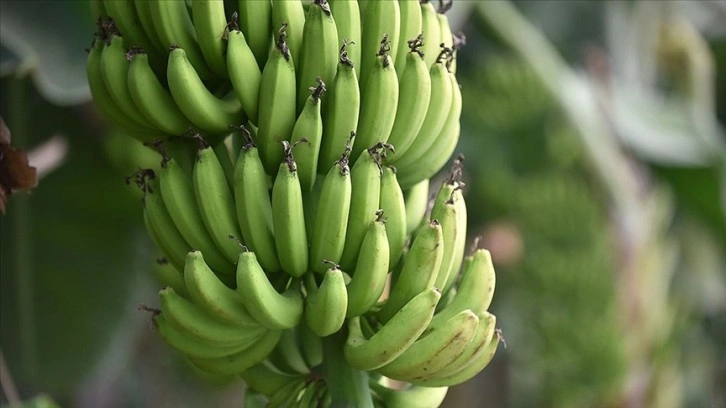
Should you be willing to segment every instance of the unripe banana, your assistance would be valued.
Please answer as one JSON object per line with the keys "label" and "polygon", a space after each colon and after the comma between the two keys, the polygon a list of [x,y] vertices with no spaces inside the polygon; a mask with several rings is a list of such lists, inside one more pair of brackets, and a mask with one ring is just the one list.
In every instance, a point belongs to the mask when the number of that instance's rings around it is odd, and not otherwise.
{"label": "unripe banana", "polygon": [[286,26],[282,25],[278,33],[278,39],[275,45],[271,50],[267,63],[264,67],[261,80],[258,119],[258,131],[256,140],[265,169],[268,174],[275,174],[282,159],[283,155],[282,141],[289,140],[296,121],[296,83],[295,68],[286,43]]}
{"label": "unripe banana", "polygon": [[[169,48],[164,46],[158,36],[154,27],[154,23],[150,8],[150,2],[147,0],[133,0],[134,6],[140,23],[144,32],[151,42],[155,51],[159,56],[159,67],[153,65],[155,72],[163,73],[164,63]],[[96,1],[100,4],[100,0]]]}
{"label": "unripe banana", "polygon": [[270,354],[279,341],[282,332],[277,330],[269,330],[255,343],[250,347],[238,353],[218,358],[211,359],[189,358],[199,369],[212,373],[230,375],[239,374],[260,363]]}
{"label": "unripe banana", "polygon": [[240,253],[237,265],[237,290],[250,314],[263,325],[273,330],[281,330],[295,327],[301,320],[303,313],[303,300],[298,288],[294,285],[281,294],[271,284],[253,252],[245,251]]}
{"label": "unripe banana", "polygon": [[154,43],[144,30],[140,16],[136,9],[133,1],[119,1],[107,0],[103,2],[104,4],[104,10],[109,18],[111,18],[123,37],[125,49],[128,49],[134,46],[144,48],[150,55],[154,69],[160,69],[163,65],[164,60],[161,55],[156,53]]}
{"label": "unripe banana", "polygon": [[272,28],[275,29],[286,23],[287,36],[286,40],[292,59],[296,64],[300,59],[300,53],[302,49],[303,32],[305,21],[305,11],[301,0],[272,0]]}
{"label": "unripe banana", "polygon": [[390,267],[394,267],[401,259],[408,234],[406,224],[407,220],[404,196],[397,180],[397,175],[394,168],[387,166],[382,167],[380,202],[379,206],[386,215],[386,230],[389,246],[389,263]]}
{"label": "unripe banana", "polygon": [[371,388],[377,397],[381,399],[386,408],[437,408],[443,403],[449,387],[427,387],[412,385],[408,387],[400,389],[395,389],[387,387],[379,382],[371,382]]}
{"label": "unripe banana", "polygon": [[310,329],[317,335],[321,337],[326,337],[336,332],[341,329],[346,317],[346,312],[348,305],[348,294],[343,273],[335,263],[325,273],[320,287],[318,287],[313,273],[306,275],[306,287],[308,292],[305,303],[305,319]]}
{"label": "unripe banana", "polygon": [[379,209],[376,220],[369,225],[364,239],[360,248],[360,252],[355,269],[347,286],[348,294],[348,302],[347,317],[354,317],[359,316],[368,311],[377,303],[385,288],[389,267],[389,245],[386,233],[386,225],[383,218],[384,212]]}
{"label": "unripe banana", "polygon": [[295,123],[290,140],[291,145],[297,145],[297,159],[298,175],[303,191],[309,192],[312,188],[316,180],[319,154],[323,130],[323,124],[321,114],[321,99],[326,90],[325,84],[320,77],[316,78],[317,86],[309,88],[311,94],[307,99],[303,108]]}
{"label": "unripe banana", "polygon": [[245,382],[247,389],[265,395],[271,395],[284,386],[300,378],[300,375],[293,375],[282,372],[271,364],[269,360],[265,360],[240,373],[240,376]]}
{"label": "unripe banana", "polygon": [[272,217],[275,234],[274,238],[282,269],[293,277],[301,277],[308,269],[309,260],[308,253],[308,241],[305,221],[302,191],[295,161],[292,155],[292,146],[285,141],[285,159],[281,164],[273,185],[272,194]]}
{"label": "unripe banana", "polygon": [[162,132],[171,135],[182,135],[190,129],[191,123],[182,112],[176,104],[170,93],[159,80],[149,64],[148,55],[139,49],[132,48],[126,56],[130,61],[127,76],[127,85],[131,99],[143,114],[146,119]]}
{"label": "unripe banana", "polygon": [[253,143],[250,135],[246,128],[242,128],[247,142],[240,151],[235,165],[234,176],[234,192],[237,220],[246,246],[258,255],[258,260],[266,271],[275,272],[279,270],[280,266],[274,233],[273,211],[268,188],[268,179],[257,148]]}
{"label": "unripe banana", "polygon": [[395,60],[395,67],[400,79],[406,63],[407,56],[409,49],[408,41],[414,39],[423,32],[421,9],[419,0],[399,0],[400,16],[400,35],[398,43],[398,48]]}
{"label": "unripe banana", "polygon": [[376,61],[376,56],[380,54],[379,50],[381,47],[381,38],[386,37],[389,43],[387,51],[390,58],[390,62],[392,67],[396,59],[400,34],[401,17],[399,3],[397,0],[382,0],[378,1],[371,1],[366,7],[365,11],[362,15],[362,35],[360,73],[360,81],[362,85],[362,89],[367,89],[369,77],[375,69]]}
{"label": "unripe banana", "polygon": [[430,0],[424,0],[420,3],[422,19],[422,26],[424,37],[424,56],[426,63],[429,68],[432,67],[435,62],[440,51],[440,46],[441,30],[436,11],[434,6]]}
{"label": "unripe banana", "polygon": [[351,169],[351,201],[345,238],[345,244],[340,263],[344,270],[351,271],[355,267],[360,249],[370,223],[374,221],[379,207],[381,188],[381,170],[378,149],[386,149],[381,145],[376,145],[364,150],[361,156],[355,163]]}
{"label": "unripe banana", "polygon": [[321,338],[316,335],[304,321],[296,327],[298,338],[303,355],[308,367],[313,368],[317,367],[323,363],[323,347]]}
{"label": "unripe banana", "polygon": [[388,322],[401,307],[422,291],[433,287],[442,261],[443,253],[443,238],[440,224],[435,219],[419,227],[410,249],[405,258],[400,274],[396,277],[388,299],[377,315],[382,322]]}
{"label": "unripe banana", "polygon": [[257,60],[258,66],[264,66],[267,60],[272,40],[272,3],[268,0],[238,0],[238,6],[241,28],[247,41]]}
{"label": "unripe banana", "polygon": [[267,407],[272,408],[294,407],[298,406],[297,396],[302,392],[308,383],[305,378],[301,378],[282,387],[270,397]]}
{"label": "unripe banana", "polygon": [[361,62],[361,42],[362,38],[361,33],[362,27],[361,22],[362,20],[358,1],[352,0],[329,0],[329,5],[336,25],[339,43],[354,44],[354,47],[348,51],[348,58],[352,64],[357,65]]}
{"label": "unripe banana", "polygon": [[420,49],[422,45],[422,36],[421,35],[407,42],[410,48],[407,52],[402,54],[404,58],[404,65],[399,73],[399,99],[394,122],[388,142],[396,148],[395,156],[403,156],[416,139],[423,125],[431,99],[431,77]]}
{"label": "unripe banana", "polygon": [[422,380],[433,378],[444,378],[456,373],[466,366],[472,359],[472,357],[476,355],[492,341],[495,335],[496,323],[496,317],[488,312],[484,312],[477,316],[479,319],[479,325],[477,326],[476,333],[474,337],[460,356],[450,361],[448,365],[442,369],[432,373]]}
{"label": "unripe banana", "polygon": [[229,235],[241,236],[235,217],[235,203],[228,185],[224,170],[213,149],[200,137],[199,139],[200,146],[194,166],[192,175],[193,185],[197,205],[203,221],[213,241],[231,263],[235,263],[239,256],[240,248],[234,241],[229,239]]}
{"label": "unripe banana", "polygon": [[299,60],[295,62],[297,70],[297,112],[301,112],[308,96],[306,90],[318,77],[325,83],[332,83],[336,72],[336,66],[339,54],[338,50],[340,43],[338,39],[336,25],[330,10],[327,0],[314,0],[307,10],[305,18],[302,47]]}
{"label": "unripe banana", "polygon": [[450,10],[453,5],[453,0],[449,0],[445,1],[441,1],[436,15],[439,26],[440,36],[438,42],[447,48],[453,49],[454,43],[450,25],[446,13]]}
{"label": "unripe banana", "polygon": [[[340,57],[334,81],[328,92],[323,109],[323,135],[319,161],[320,172],[325,173],[343,151],[351,133],[356,131],[358,125],[360,102],[360,91],[355,67],[348,52],[350,45],[345,42],[341,48]],[[353,3],[356,1],[345,0]]]}
{"label": "unripe banana", "polygon": [[461,207],[457,206],[455,201],[460,200],[464,200],[459,188],[452,192],[451,198],[442,203],[442,205],[432,207],[431,219],[437,219],[441,225],[442,229],[444,248],[442,263],[436,279],[435,286],[443,290],[449,275],[452,271],[453,267],[456,263],[457,257],[462,257],[464,253],[458,254],[456,250],[464,250],[466,238],[466,230],[458,229],[461,224],[459,217],[466,217],[458,212]]}
{"label": "unripe banana", "polygon": [[[244,34],[240,31],[236,29],[230,29],[227,35],[226,62],[226,70],[229,74],[230,82],[239,100],[244,111],[249,119],[253,123],[258,124],[258,105],[262,74],[254,55],[246,40]],[[233,26],[235,20],[233,15]]]}
{"label": "unripe banana", "polygon": [[349,213],[351,202],[351,193],[352,189],[350,171],[348,164],[350,151],[348,147],[346,151],[326,175],[322,185],[313,223],[313,230],[310,254],[310,269],[322,274],[328,268],[323,264],[323,260],[338,263],[343,253]]}
{"label": "unripe banana", "polygon": [[191,14],[196,35],[200,50],[207,64],[215,76],[222,78],[228,78],[225,56],[226,48],[224,41],[224,37],[227,29],[227,19],[225,13],[224,0],[191,0]]}
{"label": "unripe banana", "polygon": [[178,269],[174,266],[164,257],[159,257],[154,262],[153,269],[153,273],[156,279],[161,285],[163,287],[172,287],[176,293],[185,298],[190,299],[189,295],[185,285],[182,270],[184,269]]}
{"label": "unripe banana", "polygon": [[287,330],[283,330],[280,340],[278,344],[268,358],[273,366],[285,373],[292,374],[300,374],[304,375],[310,373],[310,369],[302,355],[302,351],[299,346],[297,340],[296,328],[292,328]]}
{"label": "unripe banana", "polygon": [[435,287],[420,292],[407,303],[386,323],[375,333],[367,339],[361,329],[361,320],[365,317],[355,317],[349,320],[349,331],[348,338],[344,347],[344,353],[347,361],[352,367],[362,370],[373,370],[388,364],[408,349],[419,337],[425,329],[432,317],[437,303],[440,298],[440,293]]}
{"label": "unripe banana", "polygon": [[415,381],[426,377],[441,370],[461,355],[475,336],[479,322],[478,316],[469,310],[465,310],[454,316],[439,328],[430,332],[425,336],[417,340],[403,353],[391,362],[376,371],[390,378],[402,381]]}
{"label": "unripe banana", "polygon": [[391,48],[387,36],[380,43],[380,49],[372,63],[368,83],[362,83],[361,108],[356,139],[353,148],[351,158],[354,162],[362,152],[362,151],[379,142],[385,143],[389,138],[396,114],[399,95],[398,81],[392,59],[388,54]]}
{"label": "unripe banana", "polygon": [[406,191],[405,196],[406,222],[406,235],[409,235],[415,231],[421,224],[428,208],[429,196],[429,180],[426,179],[416,184]]}

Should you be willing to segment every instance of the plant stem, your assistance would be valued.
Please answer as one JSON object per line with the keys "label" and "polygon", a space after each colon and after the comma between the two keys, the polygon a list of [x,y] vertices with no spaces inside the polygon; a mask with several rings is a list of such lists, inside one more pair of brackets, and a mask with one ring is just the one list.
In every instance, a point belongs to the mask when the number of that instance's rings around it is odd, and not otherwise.
{"label": "plant stem", "polygon": [[332,408],[372,408],[373,404],[368,381],[368,372],[357,370],[349,366],[345,358],[343,350],[346,337],[345,330],[342,330],[337,333],[322,339],[324,355],[323,372],[332,397]]}

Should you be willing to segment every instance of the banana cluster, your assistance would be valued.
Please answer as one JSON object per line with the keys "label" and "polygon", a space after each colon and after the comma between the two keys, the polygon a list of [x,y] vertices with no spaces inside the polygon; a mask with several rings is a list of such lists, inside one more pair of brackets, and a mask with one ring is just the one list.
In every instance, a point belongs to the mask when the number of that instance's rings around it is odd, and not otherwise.
{"label": "banana cluster", "polygon": [[437,11],[431,2],[415,0],[383,1],[316,0],[311,3],[301,0],[195,0],[190,2],[153,0],[90,0],[99,28],[87,60],[87,75],[93,99],[103,114],[132,135],[146,142],[198,132],[211,142],[227,137],[231,129],[243,125],[252,130],[267,174],[274,175],[283,159],[282,141],[293,143],[303,137],[307,140],[297,156],[305,188],[319,174],[326,174],[343,151],[352,131],[356,136],[352,142],[351,163],[355,163],[365,149],[380,141],[392,145],[396,152],[387,156],[386,163],[397,167],[400,185],[407,189],[442,169],[456,147],[460,131],[461,95],[455,75],[456,50],[462,40],[452,34],[445,14],[452,2],[443,2]]}

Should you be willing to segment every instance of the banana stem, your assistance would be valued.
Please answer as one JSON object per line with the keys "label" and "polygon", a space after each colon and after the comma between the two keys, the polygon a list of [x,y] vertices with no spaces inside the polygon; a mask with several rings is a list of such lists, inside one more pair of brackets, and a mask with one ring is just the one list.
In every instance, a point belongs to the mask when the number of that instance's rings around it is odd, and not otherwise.
{"label": "banana stem", "polygon": [[324,373],[332,399],[332,407],[339,408],[345,407],[366,408],[373,408],[373,403],[368,382],[368,376],[367,372],[355,369],[349,366],[344,355],[343,348],[345,343],[346,335],[344,330],[326,337],[322,339],[324,355],[323,369]]}

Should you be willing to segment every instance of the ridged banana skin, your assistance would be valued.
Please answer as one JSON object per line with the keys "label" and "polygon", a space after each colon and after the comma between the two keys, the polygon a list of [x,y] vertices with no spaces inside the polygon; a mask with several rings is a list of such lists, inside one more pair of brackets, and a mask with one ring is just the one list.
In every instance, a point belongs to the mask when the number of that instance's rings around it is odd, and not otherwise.
{"label": "ridged banana skin", "polygon": [[353,64],[357,66],[361,62],[362,20],[358,1],[354,0],[328,0],[329,5],[336,24],[339,44],[345,41],[350,44],[354,44],[348,50],[348,57]]}
{"label": "ridged banana skin", "polygon": [[377,315],[382,322],[386,322],[393,318],[397,311],[419,293],[433,287],[443,258],[443,239],[441,227],[437,220],[432,220],[419,227],[410,249],[403,261],[403,266],[393,285],[388,299]]}
{"label": "ridged banana skin", "polygon": [[282,140],[288,142],[296,121],[296,92],[297,88],[295,66],[284,42],[278,40],[278,44],[271,49],[268,61],[263,70],[261,80],[260,90],[257,137],[256,142],[267,174],[275,174],[283,157],[283,151]]}
{"label": "ridged banana skin", "polygon": [[254,55],[243,33],[237,30],[230,30],[227,36],[226,59],[226,70],[233,88],[248,119],[254,124],[258,124],[258,105],[262,74]]}
{"label": "ridged banana skin", "polygon": [[312,87],[312,93],[306,100],[305,104],[296,121],[291,135],[290,142],[294,147],[295,151],[298,175],[302,189],[306,192],[311,191],[317,177],[318,160],[322,138],[323,128],[323,124],[321,114],[321,98],[325,90],[325,83],[319,82],[317,87]]}
{"label": "ridged banana skin", "polygon": [[479,319],[473,312],[467,310],[461,312],[450,319],[438,329],[430,332],[416,341],[402,354],[390,363],[376,370],[389,378],[408,382],[427,377],[431,373],[436,373],[448,365],[462,354],[475,336]]}
{"label": "ridged banana skin", "polygon": [[428,325],[433,315],[436,305],[440,298],[440,292],[434,288],[422,291],[400,309],[391,320],[386,323],[376,332],[370,338],[366,338],[361,330],[361,317],[355,317],[349,320],[349,331],[348,338],[344,347],[344,353],[347,361],[352,367],[362,370],[373,370],[381,367],[391,362],[407,350],[419,337]]}
{"label": "ridged banana skin", "polygon": [[259,66],[264,66],[267,60],[272,40],[272,4],[270,0],[238,0],[238,5],[240,24],[242,30],[256,59]]}
{"label": "ridged banana skin", "polygon": [[[348,304],[348,294],[343,274],[341,270],[336,267],[327,270],[325,274],[322,282],[318,288],[310,287],[306,298],[305,309],[305,320],[312,331],[317,335],[321,337],[325,337],[335,333],[341,329],[345,321]],[[315,286],[315,278],[311,275],[312,284],[308,286]]]}
{"label": "ridged banana skin", "polygon": [[234,345],[228,346],[212,345],[201,342],[193,338],[178,330],[168,322],[166,320],[163,315],[158,315],[153,318],[153,322],[156,330],[162,339],[172,348],[190,357],[207,358],[217,358],[236,353],[250,346],[247,344]]}
{"label": "ridged banana skin", "polygon": [[198,151],[192,175],[193,185],[197,205],[203,221],[213,241],[231,263],[235,263],[239,256],[240,248],[238,243],[230,239],[230,235],[237,237],[241,236],[235,216],[235,203],[227,182],[226,176],[219,159],[212,148],[207,145]]}
{"label": "ridged banana skin", "polygon": [[305,378],[301,378],[282,387],[272,395],[271,395],[267,405],[268,408],[275,408],[294,407],[299,406],[297,402],[297,397],[304,389],[308,382]]}
{"label": "ridged banana skin", "polygon": [[281,268],[293,277],[301,277],[308,269],[309,260],[307,232],[305,222],[303,199],[302,191],[294,161],[291,156],[292,163],[282,163],[275,179],[272,191],[272,218],[275,236],[274,241],[279,258]]}
{"label": "ridged banana skin", "polygon": [[462,354],[458,357],[450,361],[448,365],[442,369],[431,373],[426,377],[421,380],[436,378],[445,378],[458,372],[472,360],[472,357],[476,355],[493,340],[495,335],[496,323],[496,316],[488,312],[484,312],[476,316],[479,318],[479,325],[477,326],[475,336],[467,346]]}
{"label": "ridged banana skin", "polygon": [[428,208],[429,196],[429,179],[425,179],[409,188],[404,194],[405,199],[406,221],[406,235],[412,234],[421,224]]}
{"label": "ridged banana skin", "polygon": [[190,246],[184,239],[174,224],[163,202],[158,186],[158,181],[151,180],[149,185],[150,189],[144,196],[144,218],[147,229],[154,241],[163,253],[167,260],[179,271],[183,270],[186,254],[190,250]]}
{"label": "ridged banana skin", "polygon": [[345,59],[342,54],[337,67],[335,79],[328,91],[325,102],[322,107],[323,125],[323,135],[319,159],[319,169],[320,173],[326,173],[343,152],[351,134],[357,130],[361,98],[357,74],[355,66],[348,60],[349,56],[346,50]]}
{"label": "ridged banana skin", "polygon": [[431,329],[438,327],[451,317],[462,310],[470,309],[478,314],[487,310],[492,301],[496,280],[496,276],[489,251],[482,249],[477,249],[465,263],[462,271],[457,293],[452,303],[435,316],[431,323]]}
{"label": "ridged banana skin", "polygon": [[233,276],[235,269],[233,263],[230,263],[214,243],[206,228],[196,204],[194,189],[191,182],[173,158],[161,166],[159,173],[159,181],[162,197],[172,219],[181,234],[191,247],[202,252],[205,256],[205,260],[216,274],[220,275]]}
{"label": "ridged banana skin", "polygon": [[226,50],[226,46],[223,38],[225,34],[227,26],[227,18],[225,14],[224,0],[191,0],[191,15],[194,25],[197,40],[204,59],[214,75],[220,78],[228,78],[225,54]]}
{"label": "ridged banana skin", "polygon": [[199,44],[197,41],[195,29],[185,3],[180,1],[156,0],[149,0],[149,10],[157,36],[165,49],[168,49],[173,46],[181,48],[185,50],[188,59],[196,75],[203,79],[211,79],[213,75],[205,60]]}
{"label": "ridged banana skin", "polygon": [[363,241],[357,263],[351,279],[347,285],[348,295],[348,302],[347,317],[356,317],[368,312],[377,302],[385,288],[389,267],[389,246],[386,231],[386,225],[383,219],[377,219],[370,224]]}
{"label": "ridged banana skin", "polygon": [[[446,282],[442,291],[445,293],[449,291],[457,280],[464,260],[464,254],[466,250],[466,243],[463,239],[454,250],[454,259]],[[462,191],[460,190],[454,192],[455,198],[454,203],[457,208],[457,230],[461,230],[463,235],[466,235],[466,231],[468,222],[468,217],[466,205]]]}
{"label": "ridged banana skin", "polygon": [[375,69],[376,56],[379,52],[381,45],[381,40],[386,34],[390,43],[390,50],[388,54],[391,60],[391,66],[395,63],[400,37],[400,19],[401,17],[399,3],[397,0],[382,0],[378,1],[372,1],[368,3],[363,14],[361,48],[360,79],[363,89],[367,89],[369,77]]}
{"label": "ridged banana skin", "polygon": [[409,50],[408,41],[414,39],[423,32],[421,9],[419,0],[398,0],[400,11],[400,32],[397,51],[395,61],[395,67],[400,79],[406,63],[406,57]]}
{"label": "ridged banana skin", "polygon": [[343,252],[351,201],[352,190],[350,172],[345,155],[338,163],[329,170],[323,182],[313,223],[313,230],[310,254],[310,268],[319,273],[324,273],[328,267],[323,263],[324,259],[338,264]]}
{"label": "ridged banana skin", "polygon": [[283,329],[280,340],[272,353],[268,356],[268,360],[277,368],[283,372],[293,374],[305,375],[310,373],[310,369],[306,362],[298,345],[296,336],[296,328],[285,330]]}
{"label": "ridged banana skin", "polygon": [[412,385],[407,388],[397,389],[391,389],[379,383],[371,382],[371,389],[383,402],[385,408],[436,408],[440,407],[444,400],[448,391],[448,387],[425,387]]}
{"label": "ridged banana skin", "polygon": [[252,328],[259,327],[259,324],[246,309],[238,293],[224,284],[214,273],[205,262],[202,253],[198,251],[192,251],[187,254],[184,270],[184,281],[190,295],[195,304],[220,321],[235,325],[239,325]]}
{"label": "ridged banana skin", "polygon": [[449,74],[443,62],[438,62],[430,69],[431,85],[431,93],[430,102],[422,125],[414,141],[404,154],[399,154],[391,156],[391,162],[397,166],[399,173],[403,176],[405,172],[415,168],[419,160],[422,160],[424,154],[427,150],[435,141],[442,130],[451,109],[451,105],[453,97],[453,89]]}
{"label": "ridged banana skin", "polygon": [[[201,130],[214,134],[228,134],[230,126],[243,124],[246,120],[240,103],[235,95],[228,95],[223,98],[218,98],[208,90],[192,64],[188,61],[186,51],[180,47],[170,50],[167,68],[167,80],[171,94],[178,107],[193,124]],[[172,0],[167,3],[177,3]]]}
{"label": "ridged banana skin", "polygon": [[401,179],[404,185],[412,185],[422,180],[432,177],[445,166],[452,154],[455,150],[460,137],[460,120],[462,109],[462,99],[460,87],[454,75],[450,73],[449,76],[451,80],[453,93],[450,111],[442,128],[432,145],[421,155],[421,159],[417,161],[412,165],[401,169],[403,170],[405,177]]}
{"label": "ridged banana skin", "polygon": [[244,381],[249,390],[268,396],[273,394],[282,387],[301,378],[301,375],[293,375],[282,372],[269,362],[269,360],[265,360],[240,373],[240,376]]}
{"label": "ridged banana skin", "polygon": [[360,157],[351,168],[351,201],[346,232],[344,249],[341,257],[340,264],[343,269],[351,272],[356,266],[362,243],[368,230],[368,226],[376,219],[379,206],[381,190],[381,169],[375,146],[370,149],[364,150]]}
{"label": "ridged banana skin", "polygon": [[159,292],[161,313],[172,326],[189,337],[206,344],[224,346],[232,346],[245,344],[265,329],[261,327],[253,328],[237,325],[231,325],[217,320],[189,301],[183,298],[170,288],[165,288]]}
{"label": "ridged banana skin", "polygon": [[242,234],[242,238],[249,250],[258,254],[258,260],[264,269],[270,272],[275,272],[279,270],[280,266],[274,233],[272,204],[270,198],[266,173],[257,148],[252,144],[248,143],[241,149],[235,165],[234,176],[234,192],[237,220]]}
{"label": "ridged banana skin", "polygon": [[204,371],[217,374],[232,375],[241,373],[265,360],[265,359],[272,351],[279,341],[282,332],[277,330],[269,330],[256,342],[248,348],[238,353],[218,358],[212,359],[190,358],[194,365]]}
{"label": "ridged banana skin", "polygon": [[440,33],[439,42],[440,44],[444,44],[444,47],[449,48],[453,48],[453,36],[449,22],[448,18],[445,13],[449,10],[439,10],[436,16],[439,24],[439,29]]}
{"label": "ridged banana skin", "polygon": [[374,61],[367,84],[362,84],[364,90],[361,94],[361,104],[357,134],[353,146],[352,160],[355,161],[364,150],[379,142],[385,142],[389,139],[396,115],[399,96],[399,90],[398,81],[392,59],[384,52],[381,56],[377,56]]}
{"label": "ridged banana skin", "polygon": [[170,93],[159,80],[149,64],[148,54],[134,52],[131,56],[127,76],[127,86],[132,100],[150,123],[164,133],[171,135],[182,135],[191,127],[191,123],[182,112],[176,104]]}
{"label": "ridged banana skin", "polygon": [[294,327],[301,321],[303,314],[303,299],[297,288],[291,287],[281,294],[273,287],[253,252],[242,252],[237,263],[237,291],[241,296],[246,308],[254,318],[266,327],[272,330],[282,330]]}
{"label": "ridged banana skin", "polygon": [[155,51],[159,54],[161,66],[159,67],[163,68],[163,65],[168,48],[163,46],[162,42],[158,37],[154,28],[154,24],[150,9],[150,2],[147,0],[133,0],[134,6],[136,10],[139,21],[146,35],[152,43]]}
{"label": "ridged banana skin", "polygon": [[[457,215],[459,216],[457,207],[454,202],[454,198],[452,195],[452,199],[448,200],[440,207],[435,207],[432,209],[431,218],[438,220],[441,225],[444,245],[444,251],[441,266],[434,285],[438,288],[443,289],[453,266],[455,262],[455,249],[462,246],[461,241],[466,241],[466,231],[462,231],[458,229]],[[458,199],[462,199],[459,195]]]}
{"label": "ridged banana skin", "polygon": [[163,62],[160,55],[155,52],[155,47],[152,40],[146,33],[143,28],[140,17],[135,7],[133,0],[123,1],[106,0],[104,3],[104,9],[108,16],[113,19],[114,24],[120,32],[123,37],[126,50],[134,46],[144,48],[147,52],[152,54],[153,63],[155,67],[160,67]]}
{"label": "ridged banana skin", "polygon": [[441,31],[436,11],[432,1],[421,2],[422,27],[424,36],[424,46],[423,50],[425,55],[425,60],[429,68],[433,66],[441,50],[440,45]]}
{"label": "ridged banana skin", "polygon": [[415,384],[427,387],[437,387],[458,385],[471,379],[483,370],[491,361],[495,354],[501,339],[499,334],[495,332],[495,337],[485,346],[472,356],[468,364],[464,366],[461,370],[449,376],[440,378],[435,378],[419,381]]}
{"label": "ridged banana skin", "polygon": [[408,234],[406,224],[407,220],[405,203],[403,191],[399,185],[395,169],[387,166],[382,167],[380,202],[379,206],[384,212],[386,219],[386,229],[389,246],[389,266],[394,267],[401,259]]}
{"label": "ridged banana skin", "polygon": [[301,0],[272,0],[272,29],[279,29],[283,23],[287,24],[287,42],[293,61],[299,61],[302,48],[303,32],[305,21],[305,12]]}
{"label": "ridged banana skin", "polygon": [[153,273],[156,280],[160,283],[162,287],[170,287],[174,289],[176,293],[185,298],[190,298],[184,282],[183,273],[183,266],[177,269],[176,267],[165,258],[157,258],[153,265]]}
{"label": "ridged banana skin", "polygon": [[108,45],[103,48],[100,60],[100,70],[107,90],[116,104],[122,111],[126,117],[130,118],[134,123],[143,128],[156,129],[146,118],[132,100],[127,84],[128,68],[128,63],[122,37],[113,35]]}
{"label": "ridged banana skin", "polygon": [[431,78],[427,67],[422,57],[414,50],[403,54],[405,63],[399,76],[399,98],[394,122],[388,142],[395,147],[395,154],[391,157],[394,161],[398,156],[403,156],[416,139],[423,125],[429,105],[431,96]]}

